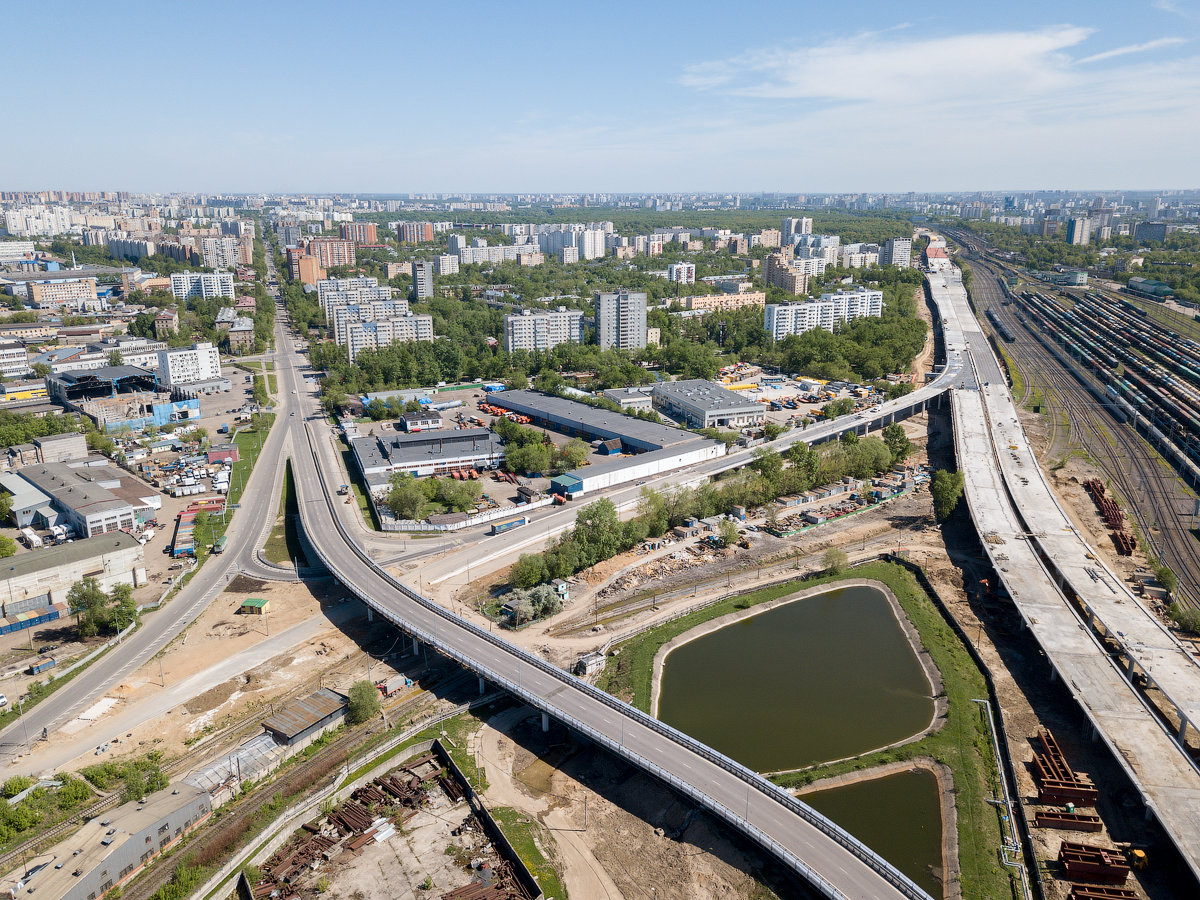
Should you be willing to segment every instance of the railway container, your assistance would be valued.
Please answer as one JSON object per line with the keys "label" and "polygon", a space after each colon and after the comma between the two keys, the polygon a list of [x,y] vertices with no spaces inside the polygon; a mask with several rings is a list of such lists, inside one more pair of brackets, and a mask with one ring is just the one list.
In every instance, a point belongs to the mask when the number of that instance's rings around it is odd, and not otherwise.
{"label": "railway container", "polygon": [[527,516],[523,516],[504,522],[493,523],[490,528],[489,533],[493,535],[500,534],[528,524],[529,520]]}

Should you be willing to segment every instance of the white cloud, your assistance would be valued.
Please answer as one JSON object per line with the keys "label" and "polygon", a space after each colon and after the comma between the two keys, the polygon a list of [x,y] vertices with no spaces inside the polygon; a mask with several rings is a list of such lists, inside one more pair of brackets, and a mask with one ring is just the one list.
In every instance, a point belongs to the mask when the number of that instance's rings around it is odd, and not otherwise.
{"label": "white cloud", "polygon": [[1090,63],[1113,58],[1186,43],[1187,39],[1179,37],[1167,37],[1142,43],[1124,46],[1092,55],[1078,60],[1080,64]]}

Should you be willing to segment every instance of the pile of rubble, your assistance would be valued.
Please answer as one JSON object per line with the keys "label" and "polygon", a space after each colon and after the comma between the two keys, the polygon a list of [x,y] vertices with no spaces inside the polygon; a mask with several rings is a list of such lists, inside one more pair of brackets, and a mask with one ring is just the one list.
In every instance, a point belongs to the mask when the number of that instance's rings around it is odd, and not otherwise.
{"label": "pile of rubble", "polygon": [[645,583],[661,581],[664,577],[711,563],[717,560],[725,558],[727,554],[710,546],[700,544],[682,548],[667,556],[648,562],[634,570],[624,574],[596,593],[596,597],[600,599],[625,593],[634,589]]}

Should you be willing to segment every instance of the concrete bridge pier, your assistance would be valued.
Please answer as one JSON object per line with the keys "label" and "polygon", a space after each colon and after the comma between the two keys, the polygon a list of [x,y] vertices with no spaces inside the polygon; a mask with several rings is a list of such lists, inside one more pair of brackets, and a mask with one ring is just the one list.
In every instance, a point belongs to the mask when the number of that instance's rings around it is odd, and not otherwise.
{"label": "concrete bridge pier", "polygon": [[484,678],[481,675],[478,679],[478,684],[479,694],[482,695],[486,692],[486,683]]}
{"label": "concrete bridge pier", "polygon": [[1178,738],[1181,744],[1186,742],[1186,738],[1188,726],[1188,720],[1181,715],[1180,718],[1180,725],[1178,731]]}
{"label": "concrete bridge pier", "polygon": [[414,655],[419,654],[419,643],[417,638],[413,636],[412,641],[412,651]]}
{"label": "concrete bridge pier", "polygon": [[544,732],[548,732],[549,730],[550,719],[549,718],[548,713],[543,711],[541,714],[541,730]]}
{"label": "concrete bridge pier", "polygon": [[375,622],[375,616],[374,609],[368,605],[367,608],[367,616],[369,624]]}

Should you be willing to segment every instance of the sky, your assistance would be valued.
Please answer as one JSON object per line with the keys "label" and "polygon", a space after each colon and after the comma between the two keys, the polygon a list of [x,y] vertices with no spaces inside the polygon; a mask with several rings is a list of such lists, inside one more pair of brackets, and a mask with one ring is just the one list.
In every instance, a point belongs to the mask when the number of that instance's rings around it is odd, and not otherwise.
{"label": "sky", "polygon": [[0,47],[9,99],[6,135],[0,142],[0,190],[39,189],[238,192],[778,192],[1167,189],[1197,186],[1200,155],[1200,0],[1018,0],[932,4],[854,3],[624,2],[542,4],[273,0],[178,2],[61,2],[52,6],[11,0],[4,13],[6,37]]}

